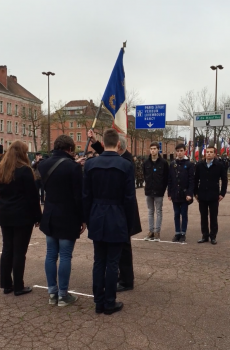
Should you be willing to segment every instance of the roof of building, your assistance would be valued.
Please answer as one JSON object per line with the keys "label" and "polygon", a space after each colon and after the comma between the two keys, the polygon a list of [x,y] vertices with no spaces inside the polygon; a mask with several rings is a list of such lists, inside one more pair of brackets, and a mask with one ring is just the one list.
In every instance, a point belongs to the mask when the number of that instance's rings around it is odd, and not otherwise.
{"label": "roof of building", "polygon": [[0,82],[0,92],[8,93],[9,94],[20,97],[32,100],[37,103],[42,104],[43,102],[27,90],[19,84],[13,79],[11,77],[7,76],[7,90]]}
{"label": "roof of building", "polygon": [[90,105],[90,102],[87,100],[74,100],[69,102],[64,106],[67,107],[77,107],[86,106]]}

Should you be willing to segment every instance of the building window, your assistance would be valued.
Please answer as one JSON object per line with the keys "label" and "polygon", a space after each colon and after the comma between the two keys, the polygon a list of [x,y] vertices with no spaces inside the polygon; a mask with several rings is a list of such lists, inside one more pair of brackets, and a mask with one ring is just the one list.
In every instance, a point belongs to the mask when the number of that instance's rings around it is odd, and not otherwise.
{"label": "building window", "polygon": [[2,137],[0,140],[0,144],[3,145],[4,143],[4,139]]}
{"label": "building window", "polygon": [[3,101],[0,101],[0,113],[3,113]]}
{"label": "building window", "polygon": [[28,111],[28,115],[30,121],[32,117],[32,108],[29,108]]}
{"label": "building window", "polygon": [[77,133],[77,141],[81,141],[81,133]]}
{"label": "building window", "polygon": [[77,146],[77,148],[80,152],[81,149],[81,146]]}
{"label": "building window", "polygon": [[25,117],[26,115],[26,111],[25,107],[22,107],[22,117]]}
{"label": "building window", "polygon": [[18,116],[18,105],[15,105],[15,115]]}
{"label": "building window", "polygon": [[31,152],[32,152],[32,144],[33,143],[29,142],[28,147],[28,151]]}
{"label": "building window", "polygon": [[81,123],[77,122],[77,128],[81,128]]}
{"label": "building window", "polygon": [[12,133],[12,122],[11,121],[7,121],[7,133]]}
{"label": "building window", "polygon": [[15,122],[15,134],[18,134],[18,122]]}
{"label": "building window", "polygon": [[34,120],[37,120],[37,110],[34,110]]}
{"label": "building window", "polygon": [[0,120],[0,132],[4,132],[4,120]]}
{"label": "building window", "polygon": [[7,114],[10,115],[12,114],[12,107],[11,103],[7,103]]}
{"label": "building window", "polygon": [[28,135],[31,136],[32,136],[32,129],[30,124],[28,127],[28,132],[29,130]]}
{"label": "building window", "polygon": [[69,135],[73,140],[74,138],[74,133],[69,133]]}
{"label": "building window", "polygon": [[66,115],[70,115],[70,111],[68,110],[66,110],[65,113]]}
{"label": "building window", "polygon": [[71,128],[73,128],[73,124],[75,123],[71,122],[69,124],[70,129]]}
{"label": "building window", "polygon": [[22,134],[25,135],[26,135],[26,124],[22,124]]}

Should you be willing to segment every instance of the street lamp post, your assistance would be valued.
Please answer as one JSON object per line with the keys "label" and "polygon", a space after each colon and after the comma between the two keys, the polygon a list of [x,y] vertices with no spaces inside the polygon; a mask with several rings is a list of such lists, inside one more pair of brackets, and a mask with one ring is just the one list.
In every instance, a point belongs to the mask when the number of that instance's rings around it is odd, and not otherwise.
{"label": "street lamp post", "polygon": [[[212,66],[210,67],[211,69],[216,71],[216,75],[215,90],[215,111],[217,111],[217,73],[218,69],[221,69],[221,71],[224,67],[222,65],[218,65],[216,66]],[[214,128],[214,146],[216,143],[216,125]]]}
{"label": "street lamp post", "polygon": [[48,126],[47,135],[48,133],[47,138],[47,150],[49,156],[50,154],[50,94],[49,81],[49,77],[50,75],[54,76],[56,74],[54,73],[53,73],[49,71],[50,72],[42,72],[42,74],[48,76]]}

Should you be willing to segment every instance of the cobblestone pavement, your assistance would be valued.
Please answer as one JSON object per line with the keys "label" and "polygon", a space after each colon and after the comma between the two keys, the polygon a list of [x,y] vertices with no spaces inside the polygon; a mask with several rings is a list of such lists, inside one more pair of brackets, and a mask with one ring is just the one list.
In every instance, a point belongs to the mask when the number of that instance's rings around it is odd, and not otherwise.
{"label": "cobblestone pavement", "polygon": [[[135,290],[118,294],[118,301],[123,301],[125,306],[121,312],[109,316],[95,314],[91,288],[92,277],[93,247],[85,232],[76,244],[73,257],[70,290],[87,295],[80,295],[78,301],[73,305],[63,308],[48,305],[48,295],[46,289],[35,287],[32,293],[18,297],[0,294],[0,348],[5,350],[26,349],[99,350],[113,349],[126,350],[226,350],[230,350],[229,313],[230,301],[229,294],[230,288],[229,265],[230,245],[229,232],[230,216],[229,218],[230,196],[229,193],[220,204],[218,244],[214,247],[209,243],[199,245],[195,242],[201,237],[199,223],[198,205],[195,201],[189,208],[189,225],[187,235],[187,244],[160,243],[132,240],[135,272]],[[44,269],[45,249],[45,237],[39,230],[35,228],[27,256],[25,279],[26,285],[46,286]],[[172,204],[165,197],[163,211],[163,223],[161,237],[162,241],[171,241],[174,231]],[[144,231],[134,238],[142,239],[148,231],[147,213],[143,189],[138,189],[137,194],[143,230]]]}

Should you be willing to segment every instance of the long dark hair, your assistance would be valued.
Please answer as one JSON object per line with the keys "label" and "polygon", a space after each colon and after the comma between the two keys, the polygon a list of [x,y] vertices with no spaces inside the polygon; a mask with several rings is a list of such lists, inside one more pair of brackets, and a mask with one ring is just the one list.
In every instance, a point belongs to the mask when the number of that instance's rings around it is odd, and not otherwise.
{"label": "long dark hair", "polygon": [[27,157],[28,148],[26,144],[20,141],[16,141],[11,144],[9,148],[5,154],[0,164],[0,183],[3,183],[8,184],[13,180],[14,176],[15,169],[23,166],[27,166],[30,167],[30,162],[28,156]]}

